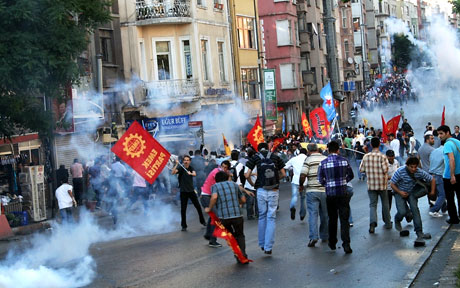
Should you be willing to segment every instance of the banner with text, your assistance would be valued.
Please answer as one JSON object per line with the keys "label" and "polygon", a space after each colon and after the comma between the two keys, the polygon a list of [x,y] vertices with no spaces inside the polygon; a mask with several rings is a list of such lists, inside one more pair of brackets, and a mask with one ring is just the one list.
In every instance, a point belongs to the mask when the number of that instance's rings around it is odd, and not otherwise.
{"label": "banner with text", "polygon": [[275,69],[264,69],[264,79],[265,109],[265,113],[266,119],[273,121],[277,121],[277,105],[276,90]]}

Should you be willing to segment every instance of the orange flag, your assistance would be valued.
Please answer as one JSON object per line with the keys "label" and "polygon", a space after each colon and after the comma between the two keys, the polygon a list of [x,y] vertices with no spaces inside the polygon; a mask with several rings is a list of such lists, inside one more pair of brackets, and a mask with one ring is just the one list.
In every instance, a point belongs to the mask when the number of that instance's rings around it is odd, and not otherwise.
{"label": "orange flag", "polygon": [[222,132],[224,146],[225,148],[225,152],[227,156],[230,156],[231,154],[231,150],[225,137],[223,133]]}
{"label": "orange flag", "polygon": [[158,142],[136,121],[134,121],[129,128],[111,149],[113,153],[126,163],[143,177],[148,182],[152,184],[167,164],[171,154]]}
{"label": "orange flag", "polygon": [[208,213],[211,219],[211,224],[216,226],[215,227],[213,234],[213,236],[226,240],[229,246],[233,251],[235,255],[241,263],[245,264],[243,263],[253,262],[253,260],[251,260],[245,257],[242,252],[236,240],[232,234],[224,227],[220,220],[215,214],[214,212],[210,212]]}
{"label": "orange flag", "polygon": [[253,128],[250,131],[247,136],[247,139],[252,146],[254,147],[255,151],[258,151],[258,144],[259,144],[264,142],[264,138],[262,128],[259,117],[259,115],[257,115],[257,118]]}
{"label": "orange flag", "polygon": [[310,138],[314,137],[313,136],[312,130],[308,120],[304,111],[302,114],[302,125],[305,135],[306,135]]}

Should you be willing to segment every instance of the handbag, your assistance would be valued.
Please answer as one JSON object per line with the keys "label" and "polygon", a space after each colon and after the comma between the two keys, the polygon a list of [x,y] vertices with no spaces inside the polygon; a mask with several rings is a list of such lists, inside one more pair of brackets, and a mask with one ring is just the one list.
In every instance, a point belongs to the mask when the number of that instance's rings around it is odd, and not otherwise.
{"label": "handbag", "polygon": [[424,181],[419,180],[415,178],[414,174],[412,174],[407,170],[408,175],[415,181],[415,185],[411,192],[409,193],[412,194],[416,199],[423,197],[427,195],[431,188],[431,183],[428,183]]}

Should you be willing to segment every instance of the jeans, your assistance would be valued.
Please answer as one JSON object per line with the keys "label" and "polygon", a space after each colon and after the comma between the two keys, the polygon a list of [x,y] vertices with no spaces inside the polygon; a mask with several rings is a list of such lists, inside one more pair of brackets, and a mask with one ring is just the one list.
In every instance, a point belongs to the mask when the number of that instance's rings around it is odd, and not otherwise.
{"label": "jeans", "polygon": [[257,192],[254,190],[246,189],[249,191],[254,193],[254,197],[249,195],[246,195],[246,201],[247,217],[250,218],[256,216],[258,216],[258,209],[257,196]]}
{"label": "jeans", "polygon": [[81,204],[81,201],[83,193],[83,178],[74,178],[73,177],[72,182],[74,189],[74,197],[78,204]]}
{"label": "jeans", "polygon": [[358,178],[359,179],[361,179],[362,175],[362,173],[360,171],[360,167],[362,160],[363,159],[356,159],[357,170]]}
{"label": "jeans", "polygon": [[369,206],[370,210],[370,224],[375,224],[376,227],[377,225],[377,211],[378,197],[380,196],[381,203],[382,207],[383,220],[387,226],[391,225],[391,217],[389,207],[389,203],[387,190],[386,189],[384,190],[368,190],[368,193],[370,202]]}
{"label": "jeans", "polygon": [[182,192],[181,190],[180,194],[181,206],[181,224],[182,228],[187,228],[186,217],[186,211],[189,198],[190,199],[195,207],[199,216],[200,223],[204,224],[206,223],[199,203],[197,196],[194,191],[190,192]]}
{"label": "jeans", "polygon": [[[209,242],[211,243],[215,243],[217,239],[213,235],[215,227],[215,225],[211,225],[211,218],[209,217],[207,222],[206,231],[204,237],[210,239]],[[200,198],[203,209],[209,207],[211,196],[209,195],[202,194]],[[215,208],[214,206],[212,209],[212,212],[216,213]]]}
{"label": "jeans", "polygon": [[279,190],[268,190],[261,188],[257,188],[257,199],[259,212],[258,227],[258,238],[259,246],[263,248],[266,251],[271,251],[273,246],[274,242],[276,223],[275,224],[277,206],[279,197]]}
{"label": "jeans", "polygon": [[[295,208],[296,208],[297,201],[299,192],[299,185],[297,184],[291,183],[291,188],[292,196],[291,198],[290,209]],[[306,196],[305,195],[305,191],[301,191],[303,192],[300,192],[300,217],[302,217],[302,218],[306,216],[306,207],[305,200]]]}
{"label": "jeans", "polygon": [[328,229],[329,233],[329,241],[330,245],[334,245],[338,242],[337,235],[337,227],[338,217],[340,220],[341,237],[343,245],[350,245],[350,238],[349,231],[350,227],[348,222],[350,210],[349,203],[350,199],[350,195],[342,195],[340,196],[327,196],[326,200],[327,204],[327,208],[329,217]]}
{"label": "jeans", "polygon": [[447,207],[450,220],[450,221],[454,223],[459,222],[459,218],[458,215],[459,215],[455,202],[455,195],[457,198],[458,203],[460,203],[460,175],[455,175],[456,180],[456,184],[452,185],[450,182],[450,179],[443,179],[446,198],[447,200]]}
{"label": "jeans", "polygon": [[69,208],[64,208],[59,210],[62,220],[62,224],[67,223],[73,223],[73,220],[72,207],[67,207]]}
{"label": "jeans", "polygon": [[320,234],[320,238],[324,240],[328,240],[328,213],[327,209],[326,196],[325,192],[307,192],[306,195],[307,204],[307,208],[309,216],[308,220],[309,222],[309,240],[318,240],[318,215],[320,218],[320,229],[319,227]]}
{"label": "jeans", "polygon": [[237,242],[244,256],[247,257],[247,255],[245,251],[245,243],[244,226],[244,222],[243,217],[236,217],[238,218],[222,219],[221,218],[221,222],[224,227],[233,235]]}
{"label": "jeans", "polygon": [[[348,193],[350,197],[350,202],[353,195],[354,195],[353,188],[354,187],[347,186],[347,193]],[[353,222],[353,220],[351,208],[350,206],[350,210],[349,223],[352,224]]]}
{"label": "jeans", "polygon": [[[395,202],[397,210],[395,217],[395,221],[400,222],[408,215],[412,212],[414,224],[414,228],[415,232],[423,232],[422,223],[420,213],[418,206],[418,200],[419,199],[415,198],[410,192],[408,197],[404,198],[399,194],[395,192]],[[409,211],[408,203],[410,207]]]}
{"label": "jeans", "polygon": [[436,182],[436,186],[437,198],[435,204],[430,208],[430,212],[437,212],[441,210],[445,211],[447,207],[446,202],[446,195],[445,193],[443,179],[441,175],[434,175],[435,180]]}

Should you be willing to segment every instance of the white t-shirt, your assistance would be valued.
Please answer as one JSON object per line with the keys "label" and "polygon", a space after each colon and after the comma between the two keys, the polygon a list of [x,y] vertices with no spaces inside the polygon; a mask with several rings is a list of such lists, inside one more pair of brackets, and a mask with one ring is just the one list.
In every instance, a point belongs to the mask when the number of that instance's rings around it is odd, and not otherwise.
{"label": "white t-shirt", "polygon": [[[245,189],[248,189],[254,191],[254,186],[251,185],[247,179],[244,186]],[[252,175],[250,176],[253,183],[255,183],[257,178],[257,175]],[[257,174],[257,166],[255,166],[251,173],[252,174]],[[246,174],[249,169],[249,168],[245,166],[244,169],[244,174],[245,172]]]}
{"label": "white t-shirt", "polygon": [[410,145],[409,153],[412,154],[418,153],[417,152],[417,150],[415,148],[416,144],[416,140],[414,136],[412,136],[409,141]]}
{"label": "white t-shirt", "polygon": [[[308,156],[304,154],[300,154],[300,155],[294,157],[289,160],[284,167],[284,169],[288,169],[292,167],[293,169],[294,175],[293,175],[291,183],[294,184],[299,185],[300,174],[305,160]],[[305,182],[304,185],[306,184]]]}
{"label": "white t-shirt", "polygon": [[400,155],[399,151],[400,149],[400,142],[397,138],[393,139],[390,143],[390,148],[394,151],[395,157],[399,157]]}
{"label": "white t-shirt", "polygon": [[60,210],[61,209],[72,207],[73,203],[73,201],[68,192],[69,190],[72,191],[73,189],[74,188],[70,185],[66,183],[65,183],[61,185],[61,186],[57,188],[56,193],[56,198],[58,201],[58,205]]}

